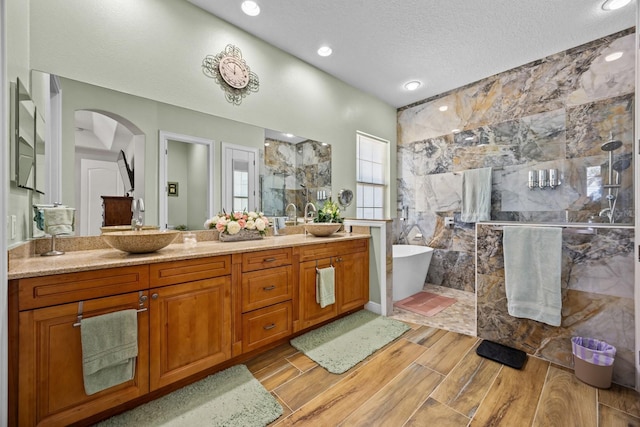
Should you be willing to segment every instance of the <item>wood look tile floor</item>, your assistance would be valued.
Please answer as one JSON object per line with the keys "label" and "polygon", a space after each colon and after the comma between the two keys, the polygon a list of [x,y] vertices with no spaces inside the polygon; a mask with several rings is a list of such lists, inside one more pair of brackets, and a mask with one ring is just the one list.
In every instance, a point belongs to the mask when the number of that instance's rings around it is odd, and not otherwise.
{"label": "wood look tile floor", "polygon": [[350,370],[340,375],[331,374],[288,344],[280,346],[246,363],[253,375],[282,403],[284,413],[272,426],[446,426],[533,426],[537,427],[558,426],[602,427],[617,426],[640,426],[640,393],[614,384],[610,390],[600,390],[580,382],[571,371],[530,355],[522,370],[516,370],[477,356],[474,350],[481,341],[474,337],[423,325],[411,324],[412,329]]}

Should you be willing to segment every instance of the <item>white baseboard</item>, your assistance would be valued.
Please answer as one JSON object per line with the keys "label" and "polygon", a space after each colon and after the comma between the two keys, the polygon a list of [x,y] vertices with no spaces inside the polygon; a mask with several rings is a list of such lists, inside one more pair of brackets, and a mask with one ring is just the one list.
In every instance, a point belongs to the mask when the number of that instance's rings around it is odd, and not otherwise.
{"label": "white baseboard", "polygon": [[367,310],[377,314],[382,314],[382,309],[380,304],[370,301],[363,307]]}

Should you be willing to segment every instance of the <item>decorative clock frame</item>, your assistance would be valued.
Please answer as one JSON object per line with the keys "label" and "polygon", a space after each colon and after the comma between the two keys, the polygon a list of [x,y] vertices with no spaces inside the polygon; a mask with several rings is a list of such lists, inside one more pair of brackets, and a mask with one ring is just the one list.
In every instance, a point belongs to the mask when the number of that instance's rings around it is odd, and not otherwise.
{"label": "decorative clock frame", "polygon": [[240,49],[232,44],[228,44],[223,51],[215,55],[207,55],[204,59],[202,65],[203,73],[208,77],[213,78],[220,87],[224,90],[227,101],[235,105],[240,105],[244,97],[253,92],[257,92],[259,88],[259,79],[257,75],[251,71],[249,66],[243,58]]}

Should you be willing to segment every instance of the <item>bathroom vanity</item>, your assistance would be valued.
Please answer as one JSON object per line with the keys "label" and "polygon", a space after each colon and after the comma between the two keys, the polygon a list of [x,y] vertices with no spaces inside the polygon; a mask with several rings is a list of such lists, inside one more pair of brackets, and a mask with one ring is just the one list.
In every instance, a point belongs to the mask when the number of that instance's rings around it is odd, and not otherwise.
{"label": "bathroom vanity", "polygon": [[[363,307],[369,298],[369,235],[338,233],[328,239],[299,235],[271,237],[256,241],[224,243],[218,241],[200,242],[194,250],[186,250],[180,242],[152,254],[128,255],[113,249],[82,250],[52,259],[36,256],[11,261],[9,274],[10,328],[10,377],[9,424],[23,426],[66,425],[96,420],[96,414],[109,415],[164,394],[233,364],[239,363],[306,330]],[[138,309],[138,354],[134,379],[89,396],[84,393],[79,321],[84,318],[126,309]],[[315,268],[335,266],[336,303],[321,309],[315,301]]]}

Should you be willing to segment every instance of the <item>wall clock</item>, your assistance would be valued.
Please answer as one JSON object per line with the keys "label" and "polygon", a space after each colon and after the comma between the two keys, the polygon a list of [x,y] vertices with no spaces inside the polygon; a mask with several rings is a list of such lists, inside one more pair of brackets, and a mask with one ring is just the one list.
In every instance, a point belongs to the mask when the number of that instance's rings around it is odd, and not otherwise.
{"label": "wall clock", "polygon": [[249,66],[243,58],[240,49],[234,45],[228,44],[224,50],[216,55],[207,55],[202,62],[203,74],[215,80],[225,92],[225,96],[227,101],[235,105],[240,105],[244,97],[252,92],[257,92],[259,87],[259,80],[257,75],[251,71]]}

